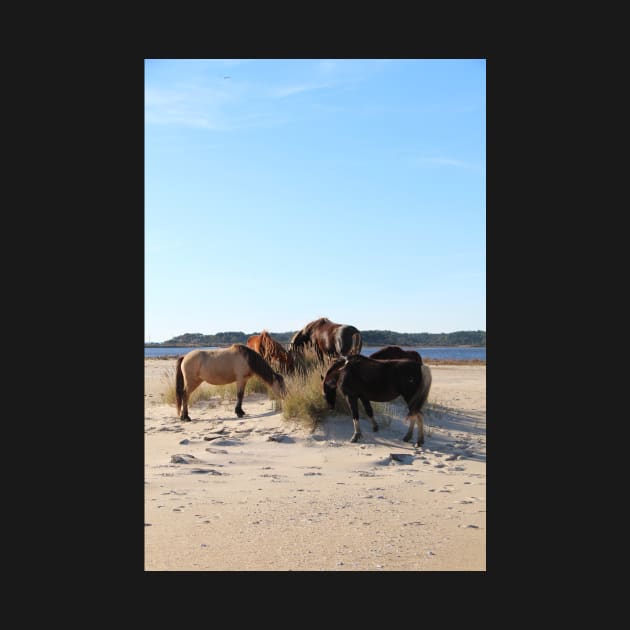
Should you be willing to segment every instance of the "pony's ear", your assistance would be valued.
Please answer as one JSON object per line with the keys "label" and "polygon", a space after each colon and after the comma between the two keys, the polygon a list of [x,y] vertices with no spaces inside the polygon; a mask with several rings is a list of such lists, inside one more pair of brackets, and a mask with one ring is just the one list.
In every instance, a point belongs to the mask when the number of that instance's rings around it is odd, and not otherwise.
{"label": "pony's ear", "polygon": [[320,378],[323,382],[324,378],[322,374],[321,375],[320,373]]}

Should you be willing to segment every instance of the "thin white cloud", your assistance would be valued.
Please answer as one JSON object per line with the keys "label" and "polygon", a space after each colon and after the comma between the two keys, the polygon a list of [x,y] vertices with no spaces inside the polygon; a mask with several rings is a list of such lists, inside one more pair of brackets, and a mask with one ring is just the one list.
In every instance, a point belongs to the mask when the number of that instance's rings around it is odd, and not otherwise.
{"label": "thin white cloud", "polygon": [[305,76],[304,80],[273,85],[234,80],[224,81],[223,74],[232,74],[226,69],[231,65],[237,65],[247,60],[224,60],[207,61],[207,66],[218,65],[225,67],[218,76],[204,76],[203,72],[188,77],[186,82],[176,82],[158,87],[150,81],[145,85],[145,124],[183,126],[216,131],[229,131],[246,128],[281,125],[287,121],[286,112],[281,114],[273,102],[302,94],[330,89],[361,80],[354,70],[335,60],[322,60],[310,67],[311,77]]}
{"label": "thin white cloud", "polygon": [[461,160],[453,159],[449,158],[435,157],[433,158],[428,158],[428,162],[440,165],[445,165],[465,167],[469,166],[469,164]]}
{"label": "thin white cloud", "polygon": [[229,128],[223,124],[216,121],[212,121],[207,118],[196,116],[192,116],[172,114],[158,114],[149,112],[145,114],[145,122],[154,124],[175,125],[200,128],[218,131],[224,131]]}
{"label": "thin white cloud", "polygon": [[212,130],[225,130],[230,127],[222,112],[226,103],[235,98],[225,90],[211,89],[193,85],[184,85],[171,89],[161,90],[149,87],[145,88],[145,123],[156,124],[186,126]]}
{"label": "thin white cloud", "polygon": [[151,108],[154,107],[159,107],[172,106],[183,101],[184,99],[183,95],[177,92],[170,90],[159,90],[148,88],[145,91],[145,107]]}
{"label": "thin white cloud", "polygon": [[330,88],[332,86],[328,84],[310,83],[306,84],[283,86],[271,89],[269,93],[274,98],[283,98],[300,93],[317,90]]}

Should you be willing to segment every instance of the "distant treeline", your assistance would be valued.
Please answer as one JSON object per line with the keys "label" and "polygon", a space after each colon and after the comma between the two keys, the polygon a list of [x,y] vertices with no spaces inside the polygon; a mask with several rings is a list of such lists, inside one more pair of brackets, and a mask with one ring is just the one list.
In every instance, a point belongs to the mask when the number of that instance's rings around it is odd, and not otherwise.
{"label": "distant treeline", "polygon": [[[385,330],[366,330],[361,332],[364,346],[383,346],[387,345],[436,347],[445,346],[467,346],[486,347],[486,331],[460,331],[449,333],[403,333]],[[162,343],[145,344],[153,346],[226,346],[235,343],[246,343],[248,337],[261,332],[246,333],[240,331],[236,332],[223,332],[212,335],[206,335],[199,333],[187,333],[172,338]],[[268,333],[280,343],[288,344],[296,331],[288,332],[273,332]]]}

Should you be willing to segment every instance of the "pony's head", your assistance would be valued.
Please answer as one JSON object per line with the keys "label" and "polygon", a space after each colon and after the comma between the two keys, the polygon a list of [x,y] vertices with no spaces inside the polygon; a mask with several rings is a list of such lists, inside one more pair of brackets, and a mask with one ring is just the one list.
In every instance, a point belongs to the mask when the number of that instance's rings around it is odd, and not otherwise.
{"label": "pony's head", "polygon": [[294,352],[302,352],[304,345],[310,343],[310,333],[305,333],[304,329],[295,333],[292,338],[289,345],[289,349]]}
{"label": "pony's head", "polygon": [[273,380],[272,389],[276,395],[282,398],[286,397],[287,391],[286,385],[282,375],[278,373],[274,372]]}
{"label": "pony's head", "polygon": [[341,373],[341,369],[346,365],[346,359],[341,358],[335,361],[329,368],[326,373],[326,375],[321,377],[322,381],[322,392],[328,405],[329,410],[334,410],[336,399],[337,385]]}

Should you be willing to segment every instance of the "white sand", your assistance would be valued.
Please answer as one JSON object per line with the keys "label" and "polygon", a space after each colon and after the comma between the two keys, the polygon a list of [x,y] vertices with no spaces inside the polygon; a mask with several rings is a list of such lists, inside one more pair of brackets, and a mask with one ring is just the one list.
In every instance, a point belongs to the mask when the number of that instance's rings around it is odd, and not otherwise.
{"label": "white sand", "polygon": [[[193,422],[179,422],[174,405],[162,404],[160,393],[167,388],[165,374],[173,375],[174,360],[145,359],[145,570],[201,570],[224,571],[274,570],[385,571],[460,570],[486,571],[486,366],[431,366],[433,378],[429,404],[446,411],[429,411],[425,416],[425,445],[419,450],[401,440],[408,426],[396,418],[384,427],[386,419],[375,413],[382,430],[374,434],[360,404],[362,442],[351,444],[352,421],[349,416],[332,415],[313,433],[285,420],[263,393],[244,396],[245,417],[239,420],[234,413],[235,400],[220,403],[203,401],[189,407]],[[411,464],[392,462],[390,453],[410,454]],[[172,463],[172,455],[193,455],[193,463]],[[219,438],[208,442],[202,438],[215,436],[222,430]],[[275,435],[287,436],[280,441],[269,441]]]}

